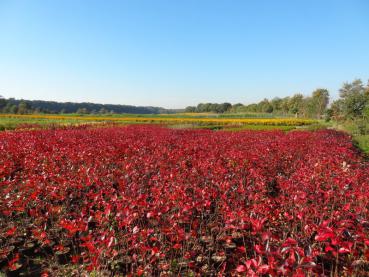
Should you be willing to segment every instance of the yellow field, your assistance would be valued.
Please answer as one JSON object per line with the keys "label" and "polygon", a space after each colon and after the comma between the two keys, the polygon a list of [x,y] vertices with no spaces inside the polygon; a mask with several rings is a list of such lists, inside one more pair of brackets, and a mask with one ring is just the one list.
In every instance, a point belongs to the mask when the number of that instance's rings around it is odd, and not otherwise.
{"label": "yellow field", "polygon": [[154,116],[147,117],[131,116],[120,116],[114,117],[100,116],[56,115],[46,115],[36,114],[28,115],[6,114],[0,114],[0,118],[7,118],[30,119],[28,120],[37,119],[62,120],[74,120],[90,122],[111,122],[134,123],[150,123],[173,124],[198,124],[202,125],[206,124],[211,125],[215,124],[220,125],[269,125],[278,126],[282,125],[287,126],[296,126],[309,125],[317,122],[315,120],[294,118],[199,118],[187,117],[183,118]]}

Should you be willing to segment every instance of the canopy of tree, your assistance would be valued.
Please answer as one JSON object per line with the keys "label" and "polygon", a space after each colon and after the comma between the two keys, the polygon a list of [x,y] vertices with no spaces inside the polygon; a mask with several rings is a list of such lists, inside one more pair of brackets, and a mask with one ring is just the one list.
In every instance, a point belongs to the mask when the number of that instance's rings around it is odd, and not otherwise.
{"label": "canopy of tree", "polygon": [[304,117],[310,117],[321,118],[324,114],[329,101],[329,92],[325,89],[316,89],[310,97],[305,97],[301,94],[296,94],[291,97],[279,98],[277,97],[271,100],[265,99],[258,103],[246,105],[239,103],[232,105],[229,103],[215,104],[217,103],[199,103],[196,107],[190,106],[186,108],[186,112],[206,112],[225,113],[223,112],[242,113],[248,112],[257,113],[272,113],[282,115],[294,115]]}
{"label": "canopy of tree", "polygon": [[337,119],[355,119],[360,118],[369,119],[369,80],[366,86],[363,83],[359,78],[350,83],[344,83],[342,87],[339,91],[340,95],[340,99],[337,100],[332,103],[331,107],[328,111],[329,115]]}
{"label": "canopy of tree", "polygon": [[17,113],[21,114],[32,113],[78,113],[82,114],[95,113],[99,113],[103,114],[110,113],[119,113],[148,114],[171,113],[175,112],[174,110],[170,110],[158,107],[148,107],[124,105],[102,104],[88,103],[58,102],[51,101],[31,100],[18,100],[13,98],[5,99],[0,96],[0,112],[7,113]]}
{"label": "canopy of tree", "polygon": [[[224,113],[228,112],[235,113],[272,113],[278,115],[292,115],[300,117],[315,118],[323,118],[324,116],[328,119],[332,118],[336,120],[358,120],[369,121],[369,80],[367,85],[364,85],[362,81],[358,79],[351,82],[344,83],[340,91],[340,98],[332,103],[328,110],[329,97],[329,93],[327,89],[320,88],[313,91],[309,97],[298,93],[290,97],[268,99],[264,99],[258,103],[246,105],[239,103],[233,105],[229,103],[201,103],[196,106],[190,106],[185,109],[186,112],[205,112]],[[96,113],[106,114],[107,113],[115,113],[152,114],[181,112],[183,110],[171,110],[158,107],[146,107],[122,105],[65,102],[65,103],[50,101],[28,100],[6,99],[0,96],[0,112],[7,113],[17,113],[21,114],[32,113],[77,113],[81,114]]]}
{"label": "canopy of tree", "polygon": [[229,111],[232,107],[233,106],[229,103],[224,103],[220,104],[214,103],[201,103],[197,105],[197,107],[190,106],[185,109],[186,112],[200,112],[198,113],[204,112],[208,112],[223,113]]}

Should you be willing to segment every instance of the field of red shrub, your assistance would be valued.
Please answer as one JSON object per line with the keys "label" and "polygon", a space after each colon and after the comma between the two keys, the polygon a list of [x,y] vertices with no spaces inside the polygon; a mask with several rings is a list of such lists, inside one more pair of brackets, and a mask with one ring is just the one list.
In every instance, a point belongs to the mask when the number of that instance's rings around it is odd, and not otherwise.
{"label": "field of red shrub", "polygon": [[92,271],[109,274],[156,276],[182,275],[186,276],[241,275],[253,276],[360,275],[369,269],[369,163],[357,152],[346,134],[329,130],[313,132],[297,131],[286,133],[278,131],[250,131],[234,132],[199,130],[178,130],[149,126],[130,126],[126,127],[0,132],[0,267],[10,275],[27,274],[56,275],[66,268],[80,272]]}

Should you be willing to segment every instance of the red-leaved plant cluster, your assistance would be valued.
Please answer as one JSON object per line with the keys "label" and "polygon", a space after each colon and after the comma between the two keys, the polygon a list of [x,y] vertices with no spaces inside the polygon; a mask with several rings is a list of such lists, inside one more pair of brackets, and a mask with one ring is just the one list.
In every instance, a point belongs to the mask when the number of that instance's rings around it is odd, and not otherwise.
{"label": "red-leaved plant cluster", "polygon": [[234,132],[199,130],[178,130],[149,126],[130,126],[126,127],[0,132],[0,261],[2,269],[9,272],[38,270],[46,275],[57,265],[61,267],[71,265],[82,270],[134,276],[156,276],[189,275],[206,276],[241,275],[254,276],[359,275],[369,269],[369,163],[357,152],[346,134],[330,130],[311,132],[250,131]]}

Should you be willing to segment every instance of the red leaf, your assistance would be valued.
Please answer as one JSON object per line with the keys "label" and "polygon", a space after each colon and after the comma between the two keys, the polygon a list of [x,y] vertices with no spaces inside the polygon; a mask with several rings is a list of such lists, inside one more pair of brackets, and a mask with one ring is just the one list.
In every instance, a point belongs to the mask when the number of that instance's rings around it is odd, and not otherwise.
{"label": "red leaf", "polygon": [[256,272],[263,274],[264,274],[268,273],[269,269],[269,265],[262,265],[258,267],[258,271]]}
{"label": "red leaf", "polygon": [[8,229],[6,233],[6,236],[10,236],[14,235],[15,232],[17,228],[15,227]]}
{"label": "red leaf", "polygon": [[240,266],[237,266],[236,271],[240,273],[245,272],[247,270],[246,266],[242,265],[238,265]]}
{"label": "red leaf", "polygon": [[342,247],[337,251],[341,254],[344,254],[352,252],[348,249],[349,248]]}
{"label": "red leaf", "polygon": [[335,234],[331,232],[327,232],[325,233],[319,234],[315,236],[315,240],[322,242],[327,240],[331,238],[331,239],[335,237]]}
{"label": "red leaf", "polygon": [[182,248],[181,244],[180,244],[176,243],[178,244],[174,244],[172,248],[175,249],[181,249]]}

